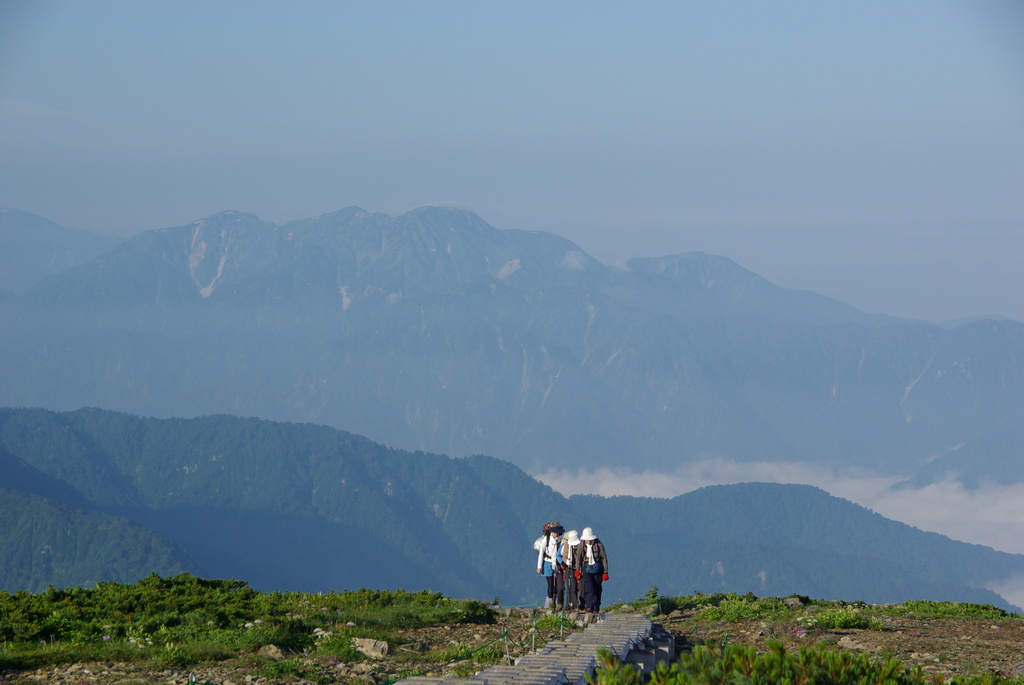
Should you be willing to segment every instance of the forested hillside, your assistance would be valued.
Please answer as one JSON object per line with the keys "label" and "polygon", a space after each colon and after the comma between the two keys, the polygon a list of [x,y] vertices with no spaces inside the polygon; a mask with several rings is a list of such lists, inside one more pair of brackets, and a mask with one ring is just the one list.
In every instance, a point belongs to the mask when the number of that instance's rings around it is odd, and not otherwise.
{"label": "forested hillside", "polygon": [[123,518],[94,511],[72,510],[46,498],[0,488],[0,580],[0,589],[40,591],[48,587],[91,586],[101,581],[133,582],[150,571],[164,573],[197,572],[202,568],[174,545],[157,534]]}
{"label": "forested hillside", "polygon": [[395,450],[329,427],[218,415],[193,419],[154,419],[95,409],[61,413],[35,409],[0,409],[0,502],[6,536],[0,588],[12,590],[130,579],[148,574],[193,570],[212,577],[241,579],[262,590],[430,589],[483,600],[499,595],[507,602],[539,602],[543,597],[543,582],[535,575],[532,543],[544,522],[556,518],[569,528],[593,527],[609,549],[611,578],[606,589],[610,599],[637,597],[652,584],[672,593],[721,591],[844,597],[880,602],[919,598],[1009,604],[983,586],[1024,571],[1024,558],[918,531],[807,486],[752,484],[706,488],[669,500],[617,497],[563,497],[507,462],[483,456],[454,459],[440,455]]}

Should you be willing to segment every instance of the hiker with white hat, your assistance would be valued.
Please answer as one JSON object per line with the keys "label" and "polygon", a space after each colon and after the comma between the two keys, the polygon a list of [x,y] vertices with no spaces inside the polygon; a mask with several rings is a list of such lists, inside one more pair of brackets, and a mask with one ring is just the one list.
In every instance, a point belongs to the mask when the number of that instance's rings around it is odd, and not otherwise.
{"label": "hiker with white hat", "polygon": [[570,530],[564,535],[561,550],[565,568],[564,572],[565,594],[564,606],[567,611],[574,611],[581,606],[580,586],[575,575],[575,556],[576,548],[580,543],[579,533],[575,530]]}
{"label": "hiker with white hat", "polygon": [[537,573],[544,575],[547,583],[547,594],[544,608],[557,610],[561,608],[563,587],[562,578],[562,569],[561,542],[564,529],[558,521],[552,521],[544,525],[544,535],[534,543],[534,548],[538,551],[537,564]]}
{"label": "hiker with white hat", "polygon": [[575,562],[575,576],[578,580],[582,580],[584,592],[584,611],[590,613],[598,613],[600,610],[603,581],[609,580],[607,554],[604,546],[590,527],[585,527],[580,537],[581,543],[576,547]]}

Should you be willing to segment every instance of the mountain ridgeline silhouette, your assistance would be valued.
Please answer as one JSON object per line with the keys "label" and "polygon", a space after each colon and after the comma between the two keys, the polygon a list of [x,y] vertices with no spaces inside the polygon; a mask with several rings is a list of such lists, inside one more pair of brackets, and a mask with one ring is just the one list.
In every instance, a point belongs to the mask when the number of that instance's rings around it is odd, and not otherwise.
{"label": "mountain ridgeline silhouette", "polygon": [[783,596],[788,594],[883,603],[922,599],[991,603],[1015,611],[1016,607],[986,588],[1024,572],[1024,557],[919,531],[807,485],[754,484],[708,487],[668,500],[627,497],[561,496],[508,462],[481,456],[461,458],[395,450],[330,427],[219,415],[189,419],[153,419],[92,408],[63,413],[38,409],[0,409],[0,520],[6,533],[0,541],[0,591],[33,590],[114,580],[129,583],[154,571],[164,575],[185,571],[209,577],[242,579],[262,590],[324,591],[359,587],[425,589],[486,600],[498,595],[507,603],[535,603],[543,599],[544,583],[534,572],[536,558],[532,545],[542,522],[555,518],[575,528],[594,527],[609,550],[611,579],[605,589],[607,599],[633,600],[656,584],[665,596],[718,591]]}
{"label": "mountain ridgeline silhouette", "polygon": [[[334,425],[398,447],[460,456],[490,454],[531,470],[629,464],[638,469],[671,470],[687,461],[711,456],[740,461],[797,461],[858,466],[911,475],[936,457],[973,483],[1003,472],[999,461],[1014,461],[1024,443],[1018,419],[1024,415],[1024,327],[1010,320],[987,320],[952,329],[865,312],[813,293],[780,289],[725,258],[696,253],[629,261],[626,270],[605,266],[573,244],[550,233],[497,229],[468,211],[428,206],[394,218],[354,208],[275,226],[250,214],[227,211],[187,225],[143,232],[99,256],[30,284],[17,284],[25,295],[1,300],[0,403],[70,411],[88,405],[152,416],[195,416],[224,413]],[[975,473],[963,445],[992,443],[994,435],[1013,452],[983,461],[985,473]]]}
{"label": "mountain ridgeline silhouette", "polygon": [[735,461],[784,461],[860,467],[911,478],[941,479],[952,473],[973,484],[1012,473],[1024,442],[1024,325],[1009,320],[984,320],[953,328],[867,313],[818,294],[780,288],[723,257],[694,253],[628,260],[625,270],[604,265],[571,242],[548,233],[496,229],[471,212],[445,207],[425,207],[394,217],[353,208],[277,226],[245,213],[225,212],[179,227],[148,231],[36,283],[21,282],[0,304],[0,404],[66,410],[92,406],[150,416],[183,417],[225,413],[331,425],[398,448],[462,456],[488,453],[531,471],[625,464],[639,470],[670,471],[689,461],[719,456]]}

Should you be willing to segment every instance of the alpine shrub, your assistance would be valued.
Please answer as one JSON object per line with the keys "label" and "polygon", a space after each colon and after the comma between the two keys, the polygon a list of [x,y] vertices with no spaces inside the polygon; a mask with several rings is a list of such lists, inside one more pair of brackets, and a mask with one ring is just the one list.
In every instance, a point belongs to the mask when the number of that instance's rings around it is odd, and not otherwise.
{"label": "alpine shrub", "polygon": [[[932,685],[933,679],[918,668],[905,668],[898,660],[888,659],[882,662],[874,662],[866,655],[825,649],[821,647],[801,649],[797,654],[790,653],[779,643],[771,643],[767,652],[759,655],[756,649],[737,645],[730,645],[723,648],[709,643],[695,648],[691,654],[684,654],[672,667],[662,663],[651,676],[649,685],[721,685],[727,683],[813,683],[817,685],[860,685],[864,683],[884,683],[888,685]],[[590,681],[592,685],[640,685],[639,675],[634,667],[619,662],[605,653],[599,661],[599,669]],[[994,681],[970,680],[971,685]]]}

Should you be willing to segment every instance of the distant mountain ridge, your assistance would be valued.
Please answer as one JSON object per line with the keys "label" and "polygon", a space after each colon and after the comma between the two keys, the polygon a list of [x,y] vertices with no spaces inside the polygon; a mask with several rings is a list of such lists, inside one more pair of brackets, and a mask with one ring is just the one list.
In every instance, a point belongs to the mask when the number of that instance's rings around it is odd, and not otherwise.
{"label": "distant mountain ridge", "polygon": [[[1011,473],[1024,445],[1024,325],[1011,321],[981,321],[951,329],[867,313],[817,294],[780,288],[724,258],[698,253],[629,260],[626,271],[605,266],[571,242],[548,233],[495,229],[473,213],[451,208],[425,207],[394,217],[354,208],[276,226],[249,214],[226,211],[184,226],[141,233],[97,258],[41,280],[24,295],[0,304],[0,404],[68,410],[90,405],[154,416],[197,416],[222,412],[328,424],[404,449],[460,455],[491,454],[531,470],[629,464],[638,469],[669,471],[690,460],[720,456],[736,461],[790,461],[862,467],[892,474],[912,474],[958,445],[1010,445],[984,463],[988,474]],[[955,464],[967,481],[986,478],[968,462]]]}
{"label": "distant mountain ridge", "polygon": [[1024,557],[963,543],[897,523],[809,486],[750,484],[704,488],[669,500],[622,497],[562,497],[509,463],[482,456],[459,459],[393,450],[354,435],[322,426],[220,416],[185,419],[153,419],[94,409],[63,413],[34,409],[0,409],[0,518],[6,534],[0,541],[0,590],[39,589],[109,580],[130,581],[153,572],[168,574],[186,570],[212,577],[242,579],[263,590],[325,591],[360,587],[422,589],[487,600],[499,594],[507,604],[542,601],[544,584],[536,574],[533,544],[542,523],[555,518],[572,528],[593,527],[609,550],[608,600],[633,600],[655,584],[668,596],[700,591],[809,596],[883,603],[923,599],[992,603],[1015,611],[1013,605],[986,588],[1024,572]]}
{"label": "distant mountain ridge", "polygon": [[112,248],[124,239],[116,236],[66,228],[40,216],[12,208],[0,208],[0,296],[1,300],[3,291],[22,294],[44,277],[59,273],[71,267],[87,262]]}
{"label": "distant mountain ridge", "polygon": [[[149,231],[129,239],[116,250],[68,276],[53,278],[33,291],[32,300],[51,303],[95,302],[97,297],[110,297],[121,304],[128,295],[150,304],[175,304],[213,296],[238,303],[255,301],[269,307],[282,298],[303,295],[341,303],[345,309],[362,300],[373,302],[380,296],[392,303],[413,292],[452,293],[481,279],[492,279],[527,294],[557,287],[581,287],[598,290],[627,305],[658,312],[665,306],[674,314],[755,315],[766,318],[813,323],[853,322],[880,326],[900,321],[896,318],[866,314],[833,299],[810,293],[779,288],[723,257],[691,252],[658,259],[630,259],[626,273],[599,263],[572,242],[547,233],[495,229],[471,212],[441,207],[423,207],[394,218],[352,207],[337,212],[275,226],[251,214],[226,211],[181,227]],[[131,265],[157,258],[156,269],[134,274]],[[144,286],[140,292],[128,292],[117,276],[133,275],[132,287]]]}

